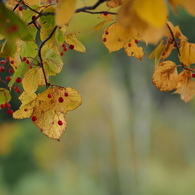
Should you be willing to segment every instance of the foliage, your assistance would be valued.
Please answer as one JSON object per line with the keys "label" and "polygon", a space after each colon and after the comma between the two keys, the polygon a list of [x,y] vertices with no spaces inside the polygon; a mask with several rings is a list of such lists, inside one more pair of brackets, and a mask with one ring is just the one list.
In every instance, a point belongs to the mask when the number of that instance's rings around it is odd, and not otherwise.
{"label": "foliage", "polygon": [[[195,82],[193,79],[195,76],[193,65],[195,62],[195,44],[187,42],[187,38],[183,35],[178,26],[174,26],[168,19],[168,6],[164,0],[99,0],[92,6],[85,6],[77,9],[76,0],[7,0],[5,4],[0,2],[0,22],[2,27],[0,30],[0,52],[1,62],[0,71],[5,72],[6,68],[9,67],[9,73],[13,73],[12,77],[8,76],[0,81],[7,86],[0,88],[0,110],[6,106],[8,114],[13,114],[13,118],[20,119],[31,117],[34,124],[40,128],[42,133],[55,140],[59,140],[66,128],[66,123],[65,113],[78,107],[82,102],[80,94],[75,90],[70,87],[65,88],[51,83],[49,77],[54,76],[61,72],[63,66],[63,62],[61,58],[68,49],[80,52],[87,52],[84,46],[77,38],[77,32],[67,33],[68,26],[71,25],[71,17],[81,12],[100,15],[102,21],[93,28],[93,30],[100,30],[106,25],[102,37],[102,41],[109,52],[117,51],[123,48],[128,56],[141,60],[145,54],[141,43],[158,45],[148,58],[155,58],[155,67],[152,80],[154,85],[161,91],[170,91],[175,90],[185,102],[189,101],[195,95]],[[184,7],[191,15],[195,15],[195,2],[191,0],[182,1],[180,0],[169,0],[168,2],[175,12],[178,6]],[[16,92],[21,93],[21,89],[14,84],[16,83],[22,83],[23,91],[19,98],[21,102],[21,106],[17,111],[13,112],[9,103],[11,99],[10,92],[13,88]],[[177,65],[169,60],[165,60],[170,56],[173,50],[177,50],[179,60],[181,64]],[[94,11],[101,3],[105,3],[108,9],[96,12]],[[36,93],[40,86],[45,86],[46,90],[39,94]]]}

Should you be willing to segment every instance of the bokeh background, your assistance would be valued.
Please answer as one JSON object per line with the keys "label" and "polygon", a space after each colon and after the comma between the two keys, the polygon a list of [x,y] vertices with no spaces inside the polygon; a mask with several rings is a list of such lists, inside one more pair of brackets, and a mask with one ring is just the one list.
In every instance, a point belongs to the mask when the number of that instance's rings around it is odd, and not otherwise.
{"label": "bokeh background", "polygon": [[[147,58],[154,46],[145,49],[146,55],[142,61],[127,57],[123,50],[109,54],[101,40],[102,31],[90,31],[100,20],[97,15],[79,13],[74,16],[69,27],[69,32],[80,32],[78,35],[79,39],[87,48],[87,54],[71,51],[67,51],[64,56],[64,70],[58,76],[51,79],[54,83],[65,87],[69,86],[78,90],[82,95],[83,103],[77,110],[67,113],[68,128],[59,142],[52,140],[41,134],[39,129],[32,124],[31,119],[14,120],[6,114],[5,110],[0,110],[0,195],[56,195],[157,195],[194,195],[195,185],[195,99],[185,104],[178,95],[158,91],[152,84],[151,79],[154,67],[153,61]],[[174,24],[178,24],[185,35],[189,38],[189,42],[195,42],[194,30],[195,18],[187,14],[184,10],[180,9],[178,15],[170,14],[170,19]],[[15,97],[11,102],[13,109],[16,110],[20,104],[15,93]],[[89,5],[96,1],[83,1],[77,6]],[[174,62],[179,63],[175,52],[171,57]],[[108,10],[102,4],[98,10]]]}

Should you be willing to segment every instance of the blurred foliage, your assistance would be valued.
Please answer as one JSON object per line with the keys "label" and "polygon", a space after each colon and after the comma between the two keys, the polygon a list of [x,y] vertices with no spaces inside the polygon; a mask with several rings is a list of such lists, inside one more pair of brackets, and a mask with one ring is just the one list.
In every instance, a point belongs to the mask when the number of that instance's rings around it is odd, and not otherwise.
{"label": "blurred foliage", "polygon": [[[98,39],[93,37],[94,32],[83,38],[88,51],[87,55],[70,51],[64,57],[65,69],[54,82],[64,83],[64,86],[72,86],[82,94],[83,105],[68,116],[69,123],[66,131],[60,142],[51,140],[39,133],[37,128],[27,119],[10,123],[8,118],[4,122],[2,116],[9,117],[1,111],[0,140],[0,195],[32,195],[36,194],[43,195],[63,194],[74,195],[153,195],[194,195],[195,172],[194,140],[195,134],[194,128],[195,100],[187,104],[180,100],[177,96],[160,92],[152,86],[151,77],[153,66],[153,62],[145,57],[142,62],[128,57],[121,51],[109,55]],[[193,40],[194,35],[187,22],[192,18],[183,13],[182,17],[174,23],[180,25],[183,32]],[[87,31],[87,24],[82,28]],[[84,18],[89,16],[81,14]],[[15,106],[20,106],[16,101]]]}

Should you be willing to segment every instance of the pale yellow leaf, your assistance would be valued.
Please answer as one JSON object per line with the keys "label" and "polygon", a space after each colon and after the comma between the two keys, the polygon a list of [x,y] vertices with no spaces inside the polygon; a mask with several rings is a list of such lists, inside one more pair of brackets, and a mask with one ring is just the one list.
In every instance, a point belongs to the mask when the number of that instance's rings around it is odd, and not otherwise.
{"label": "pale yellow leaf", "polygon": [[37,90],[39,82],[39,75],[37,69],[29,69],[25,74],[23,79],[22,82],[23,87],[26,92],[31,93],[35,92]]}
{"label": "pale yellow leaf", "polygon": [[181,62],[185,65],[190,66],[190,65],[195,63],[195,45],[194,43],[190,43],[185,40],[181,40],[180,47],[179,52],[180,50],[180,54],[179,57]]}
{"label": "pale yellow leaf", "polygon": [[58,2],[56,10],[55,21],[56,25],[61,26],[65,24],[69,24],[68,23],[75,11],[76,0],[58,0]]}
{"label": "pale yellow leaf", "polygon": [[182,71],[179,75],[179,78],[178,82],[177,89],[174,93],[176,93],[180,94],[181,99],[186,102],[192,99],[195,94],[195,81],[192,80],[191,72],[187,70]]}

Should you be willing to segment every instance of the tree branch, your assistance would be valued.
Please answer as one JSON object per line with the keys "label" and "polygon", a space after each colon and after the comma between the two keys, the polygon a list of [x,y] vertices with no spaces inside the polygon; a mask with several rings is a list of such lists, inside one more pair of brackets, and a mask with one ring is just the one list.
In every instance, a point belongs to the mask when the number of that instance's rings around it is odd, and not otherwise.
{"label": "tree branch", "polygon": [[57,27],[56,25],[50,34],[40,45],[38,49],[38,54],[40,61],[40,63],[39,64],[42,69],[46,85],[46,87],[49,87],[50,84],[48,83],[45,70],[43,65],[43,61],[41,52],[42,48],[47,41],[52,37],[55,32],[57,28]]}
{"label": "tree branch", "polygon": [[87,6],[80,8],[76,9],[75,12],[75,13],[84,12],[87,10],[92,10],[96,9],[99,5],[105,2],[107,0],[97,0],[99,1],[92,6]]}

